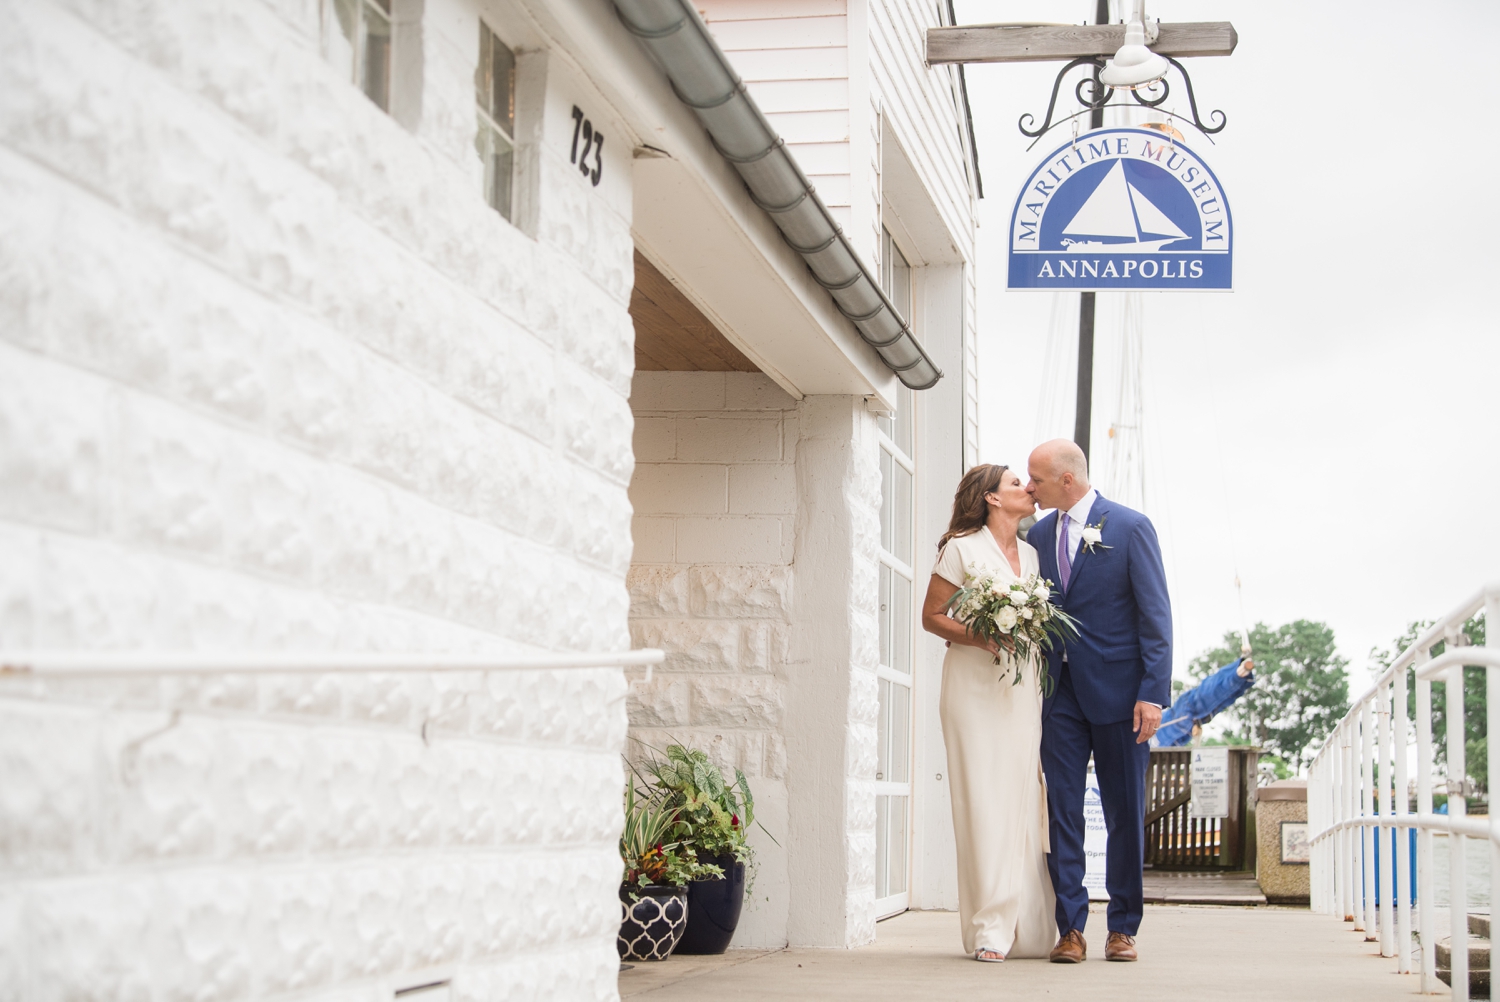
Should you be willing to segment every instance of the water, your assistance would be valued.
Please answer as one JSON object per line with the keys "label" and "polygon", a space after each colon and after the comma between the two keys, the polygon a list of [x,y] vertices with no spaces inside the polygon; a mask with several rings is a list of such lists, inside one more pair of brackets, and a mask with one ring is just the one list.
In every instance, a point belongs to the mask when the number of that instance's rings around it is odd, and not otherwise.
{"label": "water", "polygon": [[[1467,904],[1470,910],[1489,911],[1490,879],[1490,843],[1486,840],[1470,838],[1466,840],[1465,853],[1465,868],[1467,895]],[[1436,835],[1433,839],[1434,854],[1433,881],[1436,905],[1445,909],[1451,903],[1450,860],[1450,836]]]}

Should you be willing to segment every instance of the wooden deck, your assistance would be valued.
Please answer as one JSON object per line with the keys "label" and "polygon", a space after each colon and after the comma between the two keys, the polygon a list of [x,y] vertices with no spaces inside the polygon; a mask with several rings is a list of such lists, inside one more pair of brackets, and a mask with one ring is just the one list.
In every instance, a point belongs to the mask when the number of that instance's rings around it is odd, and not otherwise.
{"label": "wooden deck", "polygon": [[1252,872],[1201,872],[1147,871],[1145,875],[1145,899],[1148,903],[1218,905],[1263,906],[1267,901]]}

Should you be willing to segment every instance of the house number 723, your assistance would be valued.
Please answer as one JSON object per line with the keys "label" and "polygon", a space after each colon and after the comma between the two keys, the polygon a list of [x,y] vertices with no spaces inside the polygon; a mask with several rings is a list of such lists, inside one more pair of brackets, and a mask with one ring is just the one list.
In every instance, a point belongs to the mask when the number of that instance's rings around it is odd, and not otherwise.
{"label": "house number 723", "polygon": [[[570,162],[576,164],[584,175],[589,178],[593,186],[599,186],[602,174],[602,149],[605,138],[602,132],[595,131],[591,122],[584,115],[580,108],[575,105],[572,109],[572,114],[575,124],[570,158]],[[592,169],[588,162],[591,149],[593,153],[593,164]],[[580,137],[584,143],[581,155],[579,147]]]}

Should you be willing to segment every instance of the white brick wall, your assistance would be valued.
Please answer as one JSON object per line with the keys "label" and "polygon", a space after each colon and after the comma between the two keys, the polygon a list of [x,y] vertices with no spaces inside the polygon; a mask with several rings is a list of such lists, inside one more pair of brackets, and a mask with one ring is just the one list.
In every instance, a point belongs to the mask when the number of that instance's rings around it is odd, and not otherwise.
{"label": "white brick wall", "polygon": [[761,373],[638,372],[630,400],[636,416],[636,468],[631,485],[636,553],[629,575],[634,646],[661,647],[668,657],[649,685],[637,683],[630,699],[631,736],[658,750],[674,740],[708,750],[723,768],[742,768],[750,779],[761,819],[776,841],[752,830],[761,869],[734,944],[741,946],[851,946],[874,938],[874,774],[878,696],[875,679],[879,474],[874,420],[857,397],[809,397],[796,402]]}
{"label": "white brick wall", "polygon": [[[625,648],[627,625],[631,242],[628,187],[591,189],[553,144],[532,150],[535,240],[483,205],[470,145],[477,11],[458,0],[426,3],[423,94],[411,132],[381,112],[318,58],[316,2],[6,2],[0,56],[0,647],[489,650]],[[384,999],[414,971],[447,972],[460,999],[614,998],[618,809],[625,686],[619,670],[452,677],[390,675],[6,685],[0,698],[0,999]],[[571,71],[554,64],[538,76],[550,87]]]}
{"label": "white brick wall", "polygon": [[737,946],[786,944],[785,817],[784,677],[794,596],[792,573],[796,495],[797,403],[763,374],[713,372],[637,372],[633,386],[636,466],[629,493],[634,510],[635,560],[629,571],[632,646],[661,647],[668,657],[649,685],[633,685],[630,703],[631,736],[658,750],[675,740],[708,750],[724,769],[743,768],[756,796],[759,816],[783,847],[753,832],[761,866],[735,942]]}

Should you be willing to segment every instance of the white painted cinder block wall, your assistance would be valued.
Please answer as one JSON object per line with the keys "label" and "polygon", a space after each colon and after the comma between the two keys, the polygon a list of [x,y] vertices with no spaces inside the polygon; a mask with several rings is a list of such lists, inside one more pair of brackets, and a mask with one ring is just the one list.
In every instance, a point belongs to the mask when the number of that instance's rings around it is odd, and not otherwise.
{"label": "white painted cinder block wall", "polygon": [[759,867],[735,946],[853,946],[873,939],[874,841],[876,558],[880,488],[874,420],[858,397],[809,397],[797,402],[761,373],[637,372],[634,384],[636,470],[631,486],[636,550],[630,573],[632,637],[636,646],[662,647],[669,655],[650,683],[636,684],[629,703],[634,755],[677,741],[708,750],[724,769],[743,768],[755,793],[759,818],[774,839],[752,829]]}
{"label": "white painted cinder block wall", "polygon": [[[453,0],[425,3],[422,92],[398,124],[319,58],[317,3],[35,2],[7,4],[0,63],[0,647],[168,649],[617,650],[627,646],[631,335],[628,150],[612,174],[622,182],[592,189],[543,136],[569,105],[567,67],[535,55],[524,70],[558,98],[520,125],[531,234],[509,225],[483,205],[472,139],[478,9]],[[427,974],[451,978],[456,999],[614,998],[624,678],[618,669],[477,676],[234,677],[61,685],[9,680],[0,691],[0,999],[379,999]]]}

